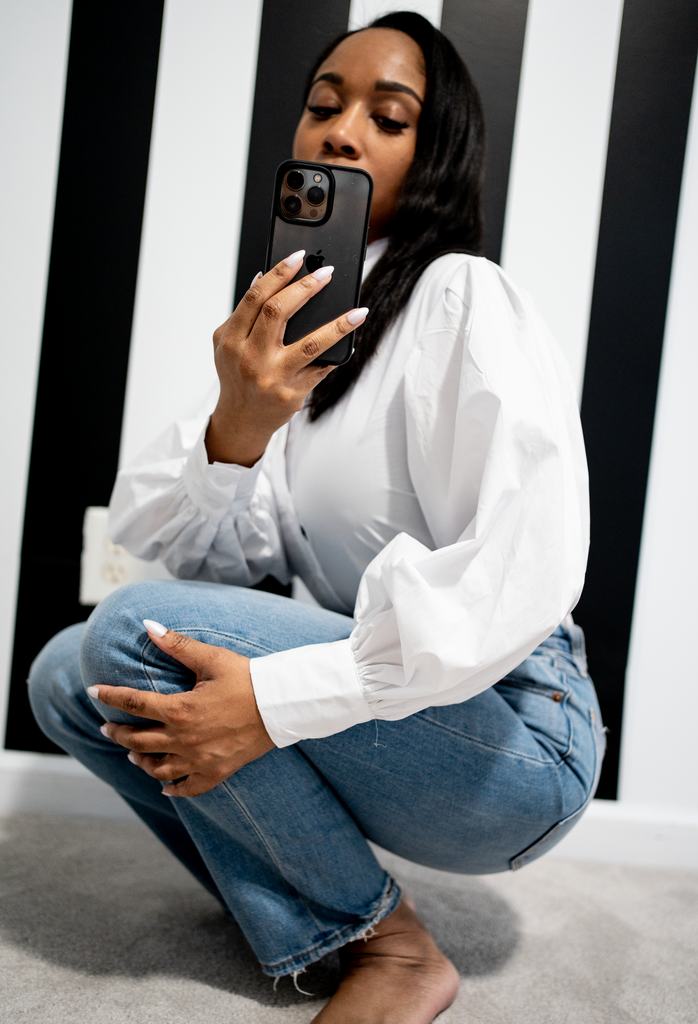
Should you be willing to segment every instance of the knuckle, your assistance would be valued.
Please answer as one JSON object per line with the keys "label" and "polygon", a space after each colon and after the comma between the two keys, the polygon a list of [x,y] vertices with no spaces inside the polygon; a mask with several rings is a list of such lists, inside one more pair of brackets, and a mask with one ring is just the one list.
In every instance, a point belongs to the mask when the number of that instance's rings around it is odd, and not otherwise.
{"label": "knuckle", "polygon": [[170,641],[170,645],[172,649],[178,652],[184,651],[191,643],[191,639],[185,635],[177,633],[173,633]]}
{"label": "knuckle", "polygon": [[258,285],[254,285],[246,292],[244,294],[240,302],[240,306],[242,309],[247,311],[255,309],[260,303],[263,297]]}
{"label": "knuckle", "polygon": [[278,323],[282,318],[282,312],[280,302],[275,298],[271,298],[266,301],[262,307],[262,314],[266,322],[272,325]]}
{"label": "knuckle", "polygon": [[302,351],[305,358],[311,360],[318,356],[322,350],[322,346],[320,342],[317,338],[313,337],[305,340],[302,344],[303,346]]}
{"label": "knuckle", "polygon": [[123,704],[123,709],[128,712],[137,714],[143,711],[145,706],[145,703],[142,697],[136,693],[129,693],[124,697]]}

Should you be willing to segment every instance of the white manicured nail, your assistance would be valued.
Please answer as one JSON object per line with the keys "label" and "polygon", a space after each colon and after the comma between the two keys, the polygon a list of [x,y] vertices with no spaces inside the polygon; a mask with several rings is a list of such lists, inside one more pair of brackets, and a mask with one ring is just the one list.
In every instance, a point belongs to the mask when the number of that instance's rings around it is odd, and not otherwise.
{"label": "white manicured nail", "polygon": [[99,699],[99,692],[97,686],[92,686],[87,688],[88,694],[94,698]]}
{"label": "white manicured nail", "polygon": [[362,307],[350,311],[347,315],[347,319],[351,325],[356,325],[365,318],[369,311],[368,307]]}
{"label": "white manicured nail", "polygon": [[100,731],[103,735],[108,737],[108,732],[106,724],[100,727]]}
{"label": "white manicured nail", "polygon": [[143,624],[148,632],[159,638],[163,637],[167,631],[167,627],[153,620],[144,619]]}
{"label": "white manicured nail", "polygon": [[291,268],[301,263],[305,255],[306,250],[300,250],[295,252],[288,257],[284,260],[285,265]]}
{"label": "white manicured nail", "polygon": [[260,270],[255,276],[252,280],[250,286],[250,288],[254,286],[254,284],[262,277],[262,273]]}
{"label": "white manicured nail", "polygon": [[334,266],[324,266],[326,267],[321,267],[315,271],[314,271],[312,275],[316,280],[321,282],[328,279],[332,274],[334,270]]}
{"label": "white manicured nail", "polygon": [[133,752],[129,751],[127,758],[131,763],[137,764],[137,761],[135,756]]}

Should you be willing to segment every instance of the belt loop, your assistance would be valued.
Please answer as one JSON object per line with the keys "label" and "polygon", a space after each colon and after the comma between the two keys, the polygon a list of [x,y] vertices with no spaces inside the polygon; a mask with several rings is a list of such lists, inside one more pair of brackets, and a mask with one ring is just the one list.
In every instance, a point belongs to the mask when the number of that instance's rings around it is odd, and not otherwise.
{"label": "belt loop", "polygon": [[588,667],[586,653],[586,647],[584,634],[581,627],[575,624],[570,613],[564,620],[563,625],[568,633],[571,644],[571,653],[576,665],[583,677],[588,676]]}

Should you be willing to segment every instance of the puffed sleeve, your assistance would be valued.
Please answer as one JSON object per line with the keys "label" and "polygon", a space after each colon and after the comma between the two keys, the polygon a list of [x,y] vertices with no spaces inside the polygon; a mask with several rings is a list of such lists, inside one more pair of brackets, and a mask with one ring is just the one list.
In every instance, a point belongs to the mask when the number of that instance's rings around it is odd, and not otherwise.
{"label": "puffed sleeve", "polygon": [[207,402],[200,416],[173,424],[118,475],[110,503],[110,536],[136,556],[147,560],[160,559],[175,577],[250,586],[270,574],[286,584],[290,575],[281,534],[273,486],[266,467],[274,462],[275,450],[284,443],[285,429],[274,436],[266,453],[253,468],[208,462],[204,440],[212,402]]}
{"label": "puffed sleeve", "polygon": [[420,337],[406,367],[404,395],[409,467],[413,484],[435,544],[434,551],[404,533],[395,537],[370,563],[360,583],[353,633],[348,640],[270,655],[252,662],[253,682],[264,721],[277,745],[331,734],[372,718],[398,720],[430,706],[459,703],[485,690],[526,658],[559,624],[576,604],[582,589],[588,546],[588,483],[581,428],[572,381],[563,358],[528,296],[516,289],[498,267],[481,258],[463,257],[453,269],[439,306]]}

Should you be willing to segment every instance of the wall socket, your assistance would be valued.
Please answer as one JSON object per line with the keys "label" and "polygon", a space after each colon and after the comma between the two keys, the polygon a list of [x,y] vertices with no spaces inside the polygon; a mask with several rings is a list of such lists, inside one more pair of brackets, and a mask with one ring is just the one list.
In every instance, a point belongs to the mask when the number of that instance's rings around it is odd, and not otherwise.
{"label": "wall socket", "polygon": [[160,561],[148,562],[130,555],[124,547],[111,541],[108,534],[108,508],[91,506],[86,509],[83,524],[83,546],[81,560],[80,594],[79,601],[82,605],[93,606],[124,585],[133,582],[156,579],[174,579]]}

